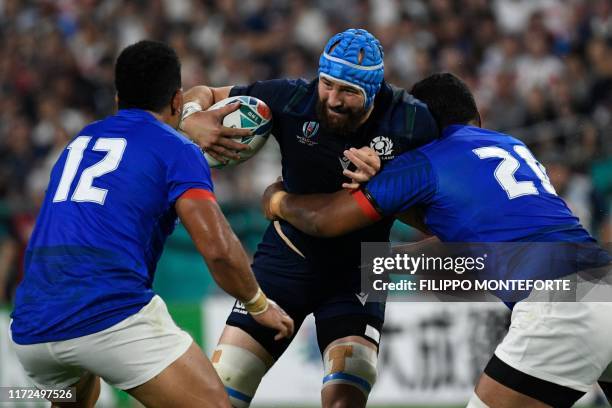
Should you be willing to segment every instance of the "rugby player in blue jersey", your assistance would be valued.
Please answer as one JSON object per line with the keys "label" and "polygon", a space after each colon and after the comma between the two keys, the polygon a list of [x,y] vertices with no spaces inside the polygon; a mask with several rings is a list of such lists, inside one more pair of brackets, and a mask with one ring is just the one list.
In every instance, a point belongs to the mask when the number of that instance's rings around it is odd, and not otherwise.
{"label": "rugby player in blue jersey", "polygon": [[[43,205],[26,252],[25,277],[17,290],[10,328],[13,346],[22,365],[36,386],[42,389],[76,387],[76,403],[64,403],[68,406],[92,407],[99,396],[100,376],[108,383],[126,391],[148,407],[230,407],[228,397],[210,362],[188,334],[175,325],[163,301],[152,289],[154,273],[166,239],[173,230],[178,217],[184,224],[218,284],[242,302],[257,322],[275,331],[277,338],[292,336],[294,322],[262,293],[250,269],[247,256],[216,203],[209,169],[200,149],[177,131],[183,103],[179,60],[174,50],[159,42],[141,41],[124,49],[116,62],[115,79],[119,111],[114,115],[88,125],[71,141],[53,168]],[[204,119],[208,127],[227,133],[220,125],[223,117],[238,106],[232,106],[215,113],[210,111]]]}
{"label": "rugby player in blue jersey", "polygon": [[[399,156],[360,189],[350,192],[344,190],[331,194],[296,195],[285,192],[282,183],[275,183],[266,190],[263,201],[264,210],[269,219],[281,218],[312,236],[336,236],[366,227],[387,216],[394,216],[432,233],[444,242],[554,242],[577,243],[594,247],[599,258],[597,265],[609,265],[610,256],[601,249],[555,192],[543,168],[522,142],[508,135],[481,128],[479,114],[471,92],[461,80],[451,74],[436,74],[413,85],[412,94],[427,104],[442,130],[440,139]],[[514,306],[509,333],[498,347],[480,379],[468,407],[518,408],[569,407],[598,381],[608,396],[612,398],[612,303],[579,302],[567,303],[521,301]],[[543,273],[559,274],[563,272],[552,270]]]}
{"label": "rugby player in blue jersey", "polygon": [[[197,87],[187,92],[185,99],[202,110],[229,96],[250,95],[263,100],[272,110],[274,135],[280,146],[283,177],[286,190],[297,193],[327,193],[348,185],[374,168],[376,158],[359,149],[376,149],[384,164],[405,151],[429,142],[439,135],[435,122],[425,106],[405,91],[384,82],[383,50],[378,40],[365,30],[351,29],[331,37],[319,59],[319,76],[311,81],[283,79],[256,82],[250,85],[219,88]],[[367,238],[382,241],[388,240],[392,219],[386,218],[362,230],[332,239],[322,239],[303,233],[289,223],[276,221],[270,224],[254,256],[253,271],[262,288],[283,307],[299,327],[307,315],[314,314],[319,348],[323,356],[324,370],[322,401],[324,407],[363,407],[376,378],[377,353],[384,316],[384,303],[368,303],[360,290],[360,243]],[[249,405],[263,376],[289,345],[289,340],[276,342],[272,331],[260,325],[244,312],[240,304],[235,304],[212,360],[229,393],[232,404],[241,408]],[[198,112],[185,119],[183,129],[216,158],[231,157],[231,150],[240,150],[242,146],[226,138],[218,138],[198,128]],[[348,158],[364,158],[365,166],[358,172],[352,172]]]}

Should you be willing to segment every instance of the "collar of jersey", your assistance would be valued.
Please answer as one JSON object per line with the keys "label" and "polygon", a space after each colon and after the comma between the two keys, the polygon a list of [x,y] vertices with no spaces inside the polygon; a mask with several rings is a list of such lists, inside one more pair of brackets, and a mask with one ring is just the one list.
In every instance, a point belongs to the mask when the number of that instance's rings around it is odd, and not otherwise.
{"label": "collar of jersey", "polygon": [[470,129],[482,129],[475,126],[469,125],[458,124],[454,125],[450,125],[445,128],[444,129],[442,133],[442,138],[446,138],[451,136],[457,132],[461,130]]}
{"label": "collar of jersey", "polygon": [[122,109],[118,110],[116,114],[117,116],[132,117],[140,117],[145,118],[151,120],[157,120],[151,113],[145,110],[136,108],[128,108],[126,109]]}

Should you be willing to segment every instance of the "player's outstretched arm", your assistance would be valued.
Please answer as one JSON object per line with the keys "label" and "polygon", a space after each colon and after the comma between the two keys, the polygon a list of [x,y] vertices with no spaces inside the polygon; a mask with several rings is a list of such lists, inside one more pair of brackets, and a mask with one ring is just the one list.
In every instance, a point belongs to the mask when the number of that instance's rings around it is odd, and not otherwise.
{"label": "player's outstretched arm", "polygon": [[217,203],[213,200],[207,199],[197,199],[180,197],[177,201],[175,206],[177,213],[190,235],[196,247],[204,258],[214,279],[220,287],[228,293],[242,302],[254,318],[259,323],[274,329],[278,330],[277,339],[293,336],[294,322],[274,301],[267,299],[259,287],[249,265],[249,260],[241,244],[229,225]]}
{"label": "player's outstretched arm", "polygon": [[211,106],[220,101],[229,97],[232,86],[220,87],[211,87],[203,85],[199,85],[191,88],[184,93],[184,102],[187,103],[191,102],[199,104],[204,111]]}
{"label": "player's outstretched arm", "polygon": [[282,182],[278,181],[267,188],[262,199],[263,211],[268,219],[282,218],[304,232],[312,236],[329,237],[338,236],[370,225],[382,218],[376,213],[366,212],[359,202],[359,198],[354,196],[362,193],[358,191],[341,190],[335,193],[327,194],[318,194],[298,195],[290,194],[284,191]]}
{"label": "player's outstretched arm", "polygon": [[[262,200],[262,208],[266,217],[271,220],[280,218],[285,220],[302,231],[312,236],[329,237],[339,236],[365,227],[379,221],[382,217],[368,200],[362,190],[342,190],[329,194],[315,194],[299,195],[287,193],[281,181],[277,181],[265,190]],[[421,207],[415,206],[395,215],[398,220],[419,230],[426,235],[431,235],[423,220],[423,211]]]}
{"label": "player's outstretched arm", "polygon": [[245,137],[251,135],[250,130],[246,129],[231,128],[223,126],[223,118],[228,114],[238,109],[240,105],[239,103],[229,105],[213,111],[205,111],[213,104],[229,97],[231,86],[215,88],[202,85],[194,87],[184,93],[183,118],[179,127],[186,134],[204,150],[217,160],[223,162],[229,159],[240,159],[239,152],[249,148],[246,144],[239,143],[232,139]]}

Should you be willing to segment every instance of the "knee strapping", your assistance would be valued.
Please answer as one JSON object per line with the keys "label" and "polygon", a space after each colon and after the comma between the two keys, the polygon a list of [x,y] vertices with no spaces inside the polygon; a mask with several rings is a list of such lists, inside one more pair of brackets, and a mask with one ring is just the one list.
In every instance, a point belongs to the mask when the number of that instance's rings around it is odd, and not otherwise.
{"label": "knee strapping", "polygon": [[247,408],[249,405],[263,377],[266,373],[268,368],[264,362],[257,356],[253,353],[241,347],[225,344],[218,344],[214,352],[211,359],[213,366],[218,374],[228,393],[232,405],[237,408]]}
{"label": "knee strapping", "polygon": [[360,343],[352,342],[341,343],[336,344],[328,348],[324,354],[324,363],[325,375],[323,379],[323,387],[335,384],[345,384],[355,386],[364,393],[367,397],[376,380],[377,374],[377,351]]}

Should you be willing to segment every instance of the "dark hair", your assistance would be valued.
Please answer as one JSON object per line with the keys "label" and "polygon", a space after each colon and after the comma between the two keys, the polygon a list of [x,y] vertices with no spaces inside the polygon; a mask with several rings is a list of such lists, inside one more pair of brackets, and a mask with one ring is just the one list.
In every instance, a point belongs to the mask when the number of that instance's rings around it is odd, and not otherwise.
{"label": "dark hair", "polygon": [[450,73],[436,73],[416,83],[413,87],[410,93],[416,98],[425,103],[428,107],[438,126],[441,132],[446,127],[453,124],[466,124],[473,120],[480,122],[480,116],[473,96],[466,84],[458,77]]}
{"label": "dark hair", "polygon": [[120,53],[115,66],[115,85],[118,96],[119,109],[136,108],[160,112],[171,102],[173,96],[181,87],[180,63],[176,52],[169,46],[160,42],[145,40],[128,46]]}

